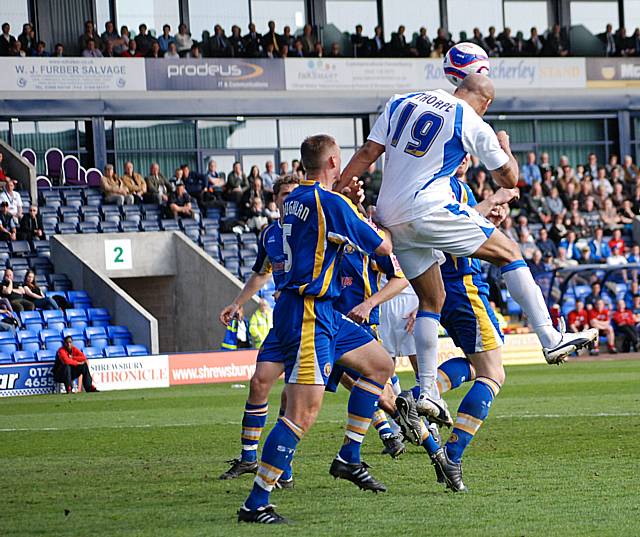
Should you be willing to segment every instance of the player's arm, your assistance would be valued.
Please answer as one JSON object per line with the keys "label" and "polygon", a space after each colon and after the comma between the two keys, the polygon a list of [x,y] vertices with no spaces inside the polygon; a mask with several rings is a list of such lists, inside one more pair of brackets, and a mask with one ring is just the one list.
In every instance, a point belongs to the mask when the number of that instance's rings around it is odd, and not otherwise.
{"label": "player's arm", "polygon": [[518,182],[519,174],[519,167],[516,159],[513,155],[510,148],[509,137],[506,131],[499,131],[496,135],[501,148],[510,159],[505,164],[494,170],[490,171],[492,177],[499,186],[509,189],[514,188]]}
{"label": "player's arm", "polygon": [[339,182],[335,189],[336,191],[340,192],[351,183],[354,178],[359,178],[369,167],[372,164],[378,160],[385,150],[385,146],[368,138],[365,143],[353,156],[343,171]]}
{"label": "player's arm", "polygon": [[403,277],[391,277],[381,289],[366,300],[352,309],[347,316],[357,323],[362,323],[369,317],[371,310],[383,303],[393,298],[402,292],[410,283]]}
{"label": "player's arm", "polygon": [[219,321],[225,326],[227,327],[236,314],[239,308],[245,304],[266,284],[270,277],[270,273],[259,273],[253,272],[243,287],[243,288],[231,304],[222,309],[219,315]]}

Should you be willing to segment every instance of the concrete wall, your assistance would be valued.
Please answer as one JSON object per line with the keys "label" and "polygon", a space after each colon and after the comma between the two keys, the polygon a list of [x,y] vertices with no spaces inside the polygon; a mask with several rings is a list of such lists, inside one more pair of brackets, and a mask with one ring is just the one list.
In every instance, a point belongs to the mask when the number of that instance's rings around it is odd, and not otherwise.
{"label": "concrete wall", "polygon": [[20,156],[20,153],[15,150],[4,141],[0,139],[0,152],[5,157],[2,165],[7,175],[18,182],[19,186],[18,190],[26,190],[30,191],[32,201],[37,204],[37,195],[36,168]]}
{"label": "concrete wall", "polygon": [[[86,289],[94,299],[95,303],[108,308],[115,323],[129,325],[136,342],[147,342],[152,352],[218,350],[226,329],[217,320],[219,311],[234,299],[242,287],[241,283],[222,266],[180,232],[139,233],[55,235],[52,241],[52,258],[57,272],[67,273],[75,288]],[[131,240],[132,268],[121,270],[106,270],[105,240],[127,240]],[[245,307],[246,316],[251,315],[258,305],[256,299]]]}

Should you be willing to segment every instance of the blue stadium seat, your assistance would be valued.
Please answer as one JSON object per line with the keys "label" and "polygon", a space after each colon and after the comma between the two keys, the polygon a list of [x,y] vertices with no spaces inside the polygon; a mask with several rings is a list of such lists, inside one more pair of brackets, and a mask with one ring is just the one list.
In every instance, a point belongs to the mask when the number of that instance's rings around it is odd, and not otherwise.
{"label": "blue stadium seat", "polygon": [[38,350],[37,352],[36,350],[36,355],[37,361],[42,362],[51,362],[55,361],[56,352],[55,351],[47,350]]}
{"label": "blue stadium seat", "polygon": [[100,350],[109,345],[109,340],[107,336],[106,331],[104,327],[86,327],[85,330],[85,336],[90,345]]}
{"label": "blue stadium seat", "polygon": [[24,325],[33,324],[38,324],[43,325],[43,319],[40,311],[23,311],[19,313],[21,323]]}
{"label": "blue stadium seat", "polygon": [[1,340],[3,341],[0,341],[0,353],[11,354],[12,354],[18,350],[18,345],[14,342],[10,342],[5,340]]}
{"label": "blue stadium seat", "polygon": [[72,290],[67,292],[67,297],[68,301],[72,303],[74,308],[79,309],[86,309],[91,308],[92,305],[90,297],[86,291],[82,290],[74,291]]}
{"label": "blue stadium seat", "polygon": [[144,356],[149,355],[148,349],[143,345],[126,345],[127,356]]}
{"label": "blue stadium seat", "polygon": [[11,243],[11,248],[13,256],[20,255],[29,255],[31,252],[31,246],[29,242],[25,240],[16,240]]}
{"label": "blue stadium seat", "polygon": [[8,354],[4,352],[0,352],[0,364],[9,364],[13,363],[13,360],[11,354]]}
{"label": "blue stadium seat", "polygon": [[136,232],[140,231],[140,224],[137,222],[125,221],[121,221],[120,224],[120,231],[123,232]]}
{"label": "blue stadium seat", "polygon": [[101,222],[99,226],[99,232],[102,233],[117,233],[119,230],[118,224],[111,222]]}
{"label": "blue stadium seat", "polygon": [[79,328],[83,329],[87,327],[89,323],[85,309],[79,309],[74,308],[65,310],[65,316],[67,321],[72,328]]}
{"label": "blue stadium seat", "polygon": [[149,232],[156,231],[161,231],[160,225],[158,222],[154,221],[143,221],[141,225],[141,230],[144,231]]}
{"label": "blue stadium seat", "polygon": [[107,309],[103,308],[89,308],[87,311],[88,318],[92,326],[97,327],[107,327],[110,323],[110,315]]}
{"label": "blue stadium seat", "polygon": [[85,336],[84,335],[84,330],[81,328],[72,327],[63,329],[62,334],[63,339],[70,335],[73,339],[75,343],[76,340],[84,340]]}
{"label": "blue stadium seat", "polygon": [[103,357],[102,350],[103,349],[92,346],[87,346],[85,347],[84,347],[83,351],[85,355],[88,359],[101,358]]}
{"label": "blue stadium seat", "polygon": [[106,328],[107,334],[113,346],[114,345],[126,345],[132,343],[132,337],[130,332],[128,328],[124,326],[111,325]]}
{"label": "blue stadium seat", "polygon": [[21,330],[17,332],[17,338],[22,350],[26,351],[30,351],[34,352],[40,349],[40,343],[38,334],[36,331],[27,329],[28,330]]}
{"label": "blue stadium seat", "polygon": [[50,337],[46,338],[44,343],[45,349],[50,350],[55,352],[62,347],[63,343],[62,338]]}
{"label": "blue stadium seat", "polygon": [[180,229],[178,222],[172,219],[168,219],[170,220],[163,220],[160,222],[160,226],[163,231],[179,231]]}
{"label": "blue stadium seat", "polygon": [[77,230],[76,229],[76,223],[72,224],[73,223],[58,223],[56,227],[56,233],[63,234],[75,234]]}
{"label": "blue stadium seat", "polygon": [[6,343],[17,342],[17,339],[15,334],[9,331],[0,331],[0,344],[2,343]]}
{"label": "blue stadium seat", "polygon": [[39,334],[40,341],[43,343],[49,338],[54,338],[61,339],[61,330],[54,329],[50,328],[46,328],[48,329],[41,330]]}
{"label": "blue stadium seat", "polygon": [[12,356],[15,363],[33,362],[35,359],[34,351],[26,351],[15,351]]}
{"label": "blue stadium seat", "polygon": [[78,225],[78,229],[79,233],[87,234],[90,233],[98,233],[99,231],[98,227],[98,223],[92,222],[80,222]]}
{"label": "blue stadium seat", "polygon": [[123,357],[127,356],[124,346],[120,345],[112,345],[104,348],[103,353],[104,357]]}

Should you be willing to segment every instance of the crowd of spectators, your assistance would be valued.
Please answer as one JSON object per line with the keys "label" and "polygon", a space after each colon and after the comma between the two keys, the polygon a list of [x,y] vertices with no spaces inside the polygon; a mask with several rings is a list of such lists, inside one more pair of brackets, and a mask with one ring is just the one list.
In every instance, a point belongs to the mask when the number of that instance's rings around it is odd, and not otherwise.
{"label": "crowd of spectators", "polygon": [[[524,57],[539,56],[560,57],[570,55],[570,46],[567,29],[556,25],[541,33],[533,26],[526,36],[521,30],[514,34],[508,26],[499,32],[492,25],[484,35],[477,26],[469,36],[465,31],[460,32],[457,40],[444,28],[439,28],[434,36],[429,36],[426,27],[421,27],[413,34],[408,34],[404,25],[400,25],[386,41],[381,26],[376,26],[372,35],[364,35],[362,25],[357,25],[353,33],[349,35],[349,48],[342,50],[340,42],[324,43],[319,39],[313,27],[307,23],[298,34],[293,34],[290,26],[284,26],[280,32],[274,21],[269,21],[264,33],[259,32],[254,23],[249,23],[246,34],[239,25],[232,25],[229,33],[217,23],[211,32],[205,31],[200,37],[192,36],[186,24],[181,23],[176,31],[168,24],[163,25],[161,33],[150,29],[142,22],[136,31],[122,25],[118,31],[113,21],[108,21],[101,33],[92,20],[87,20],[83,32],[78,39],[78,49],[83,57],[136,57],[159,58],[243,57],[252,58],[323,57],[422,57],[441,58],[457,42],[472,42],[484,49],[490,57]],[[11,26],[5,22],[0,37],[0,56],[60,57],[68,54],[60,42],[50,50],[44,41],[37,39],[33,24],[25,23],[18,38],[11,34]],[[640,28],[636,28],[632,35],[628,36],[625,27],[614,32],[609,23],[604,32],[597,35],[602,43],[602,54],[608,56],[640,56]]]}

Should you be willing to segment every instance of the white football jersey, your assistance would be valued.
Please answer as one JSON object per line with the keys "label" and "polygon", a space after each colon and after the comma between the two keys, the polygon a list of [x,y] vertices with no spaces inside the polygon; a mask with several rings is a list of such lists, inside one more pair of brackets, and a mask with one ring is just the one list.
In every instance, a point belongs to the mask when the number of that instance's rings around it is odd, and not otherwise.
{"label": "white football jersey", "polygon": [[387,103],[384,112],[379,116],[370,133],[368,139],[385,146],[385,163],[382,184],[377,203],[376,217],[384,227],[409,222],[453,201],[449,180],[468,152],[477,157],[490,170],[494,170],[506,164],[509,158],[500,146],[495,132],[466,102],[442,90],[434,90],[393,96]]}

